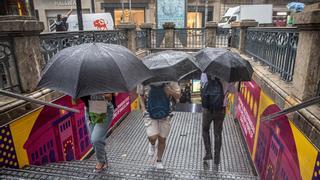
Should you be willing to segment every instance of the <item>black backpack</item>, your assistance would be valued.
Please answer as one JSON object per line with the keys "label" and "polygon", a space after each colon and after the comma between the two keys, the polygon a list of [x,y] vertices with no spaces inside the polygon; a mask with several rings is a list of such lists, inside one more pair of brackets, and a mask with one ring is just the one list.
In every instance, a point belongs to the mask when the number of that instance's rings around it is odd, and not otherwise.
{"label": "black backpack", "polygon": [[224,94],[223,88],[222,84],[219,79],[215,78],[217,79],[211,80],[207,80],[209,81],[205,84],[201,94],[202,103],[202,107],[203,107],[210,110],[211,111],[215,112],[223,110]]}

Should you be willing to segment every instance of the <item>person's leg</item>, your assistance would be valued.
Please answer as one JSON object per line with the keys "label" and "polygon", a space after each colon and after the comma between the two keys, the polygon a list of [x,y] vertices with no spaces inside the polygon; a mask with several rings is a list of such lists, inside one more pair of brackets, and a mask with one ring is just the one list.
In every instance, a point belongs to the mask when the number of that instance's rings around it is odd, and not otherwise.
{"label": "person's leg", "polygon": [[163,154],[166,147],[166,140],[170,132],[171,126],[171,118],[169,115],[168,117],[162,120],[159,120],[159,131],[160,129],[158,140],[158,145],[157,162],[157,168],[161,169],[163,168],[162,161]]}
{"label": "person's leg", "polygon": [[212,159],[211,141],[210,136],[210,125],[212,121],[212,114],[208,109],[204,108],[203,109],[202,126],[202,135],[205,149],[206,153],[205,158],[204,156],[203,160],[207,160]]}
{"label": "person's leg", "polygon": [[159,124],[157,120],[153,120],[150,118],[145,118],[144,121],[146,127],[146,131],[148,138],[149,143],[148,148],[148,154],[151,156],[153,156],[155,151],[155,144],[158,138],[159,132]]}
{"label": "person's leg", "polygon": [[107,123],[97,123],[96,125],[95,123],[91,136],[91,140],[93,147],[95,151],[97,161],[101,164],[106,164],[107,162],[107,158],[105,150],[106,141],[107,127]]}
{"label": "person's leg", "polygon": [[222,135],[223,123],[225,116],[225,110],[224,110],[220,112],[216,112],[214,115],[214,143],[214,162],[215,164],[219,164],[220,162],[220,154],[222,143]]}
{"label": "person's leg", "polygon": [[157,157],[157,161],[160,162],[162,161],[162,157],[165,149],[166,143],[166,138],[160,137],[159,135],[158,140],[158,150]]}

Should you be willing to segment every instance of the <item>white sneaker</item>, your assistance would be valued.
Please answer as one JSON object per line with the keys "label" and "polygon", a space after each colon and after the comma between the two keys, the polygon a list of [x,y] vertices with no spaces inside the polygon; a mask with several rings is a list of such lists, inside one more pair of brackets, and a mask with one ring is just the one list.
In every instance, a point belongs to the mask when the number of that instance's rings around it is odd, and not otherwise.
{"label": "white sneaker", "polygon": [[148,152],[149,156],[153,156],[155,152],[155,145],[153,145],[150,143],[149,142],[149,147]]}
{"label": "white sneaker", "polygon": [[162,162],[156,162],[156,169],[164,169],[164,166],[163,166]]}

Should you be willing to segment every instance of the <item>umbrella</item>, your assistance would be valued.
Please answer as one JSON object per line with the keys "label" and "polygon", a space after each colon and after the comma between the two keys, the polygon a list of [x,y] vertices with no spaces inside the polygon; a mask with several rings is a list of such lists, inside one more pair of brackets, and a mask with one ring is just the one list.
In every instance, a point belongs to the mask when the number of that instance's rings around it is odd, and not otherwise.
{"label": "umbrella", "polygon": [[228,82],[245,81],[250,81],[253,73],[253,69],[250,63],[242,58],[237,54],[223,48],[204,48],[198,52],[195,56],[197,64],[201,71],[207,73],[207,74],[216,76]]}
{"label": "umbrella", "polygon": [[304,4],[299,2],[292,2],[288,4],[287,3],[287,8],[292,11],[295,12],[300,12],[304,10]]}
{"label": "umbrella", "polygon": [[63,92],[75,98],[83,97],[83,96],[110,92],[123,92],[130,91],[145,80],[151,78],[152,74],[148,68],[129,50],[123,46],[100,43],[86,43],[64,49],[57,53],[46,66],[44,70],[40,81],[38,87],[42,88],[43,87]]}
{"label": "umbrella", "polygon": [[169,50],[156,53],[151,54],[143,58],[143,63],[153,72],[154,76],[154,77],[144,82],[144,84],[148,84],[154,82],[178,81],[187,75],[199,69],[194,62],[195,58],[191,55],[185,52],[180,51],[176,51]]}

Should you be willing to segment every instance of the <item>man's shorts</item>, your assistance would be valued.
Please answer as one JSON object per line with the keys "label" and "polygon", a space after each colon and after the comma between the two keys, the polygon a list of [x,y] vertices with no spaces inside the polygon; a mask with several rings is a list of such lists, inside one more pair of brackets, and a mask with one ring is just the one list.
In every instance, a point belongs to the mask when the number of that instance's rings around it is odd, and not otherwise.
{"label": "man's shorts", "polygon": [[167,117],[163,119],[158,119],[156,120],[149,117],[145,117],[144,120],[145,125],[146,129],[146,132],[148,137],[156,135],[158,135],[163,138],[167,138],[169,134],[171,126],[171,119],[169,115],[168,117]]}

